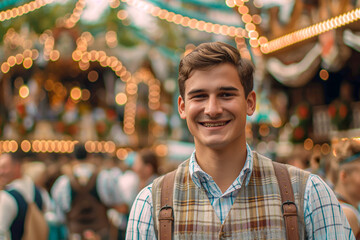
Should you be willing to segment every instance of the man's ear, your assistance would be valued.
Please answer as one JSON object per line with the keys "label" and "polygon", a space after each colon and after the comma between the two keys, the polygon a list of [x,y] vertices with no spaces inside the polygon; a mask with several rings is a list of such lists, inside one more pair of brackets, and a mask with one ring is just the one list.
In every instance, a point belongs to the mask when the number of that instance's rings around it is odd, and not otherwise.
{"label": "man's ear", "polygon": [[248,95],[246,100],[247,102],[247,115],[249,116],[253,115],[254,111],[255,113],[256,105],[256,93],[253,91],[251,91]]}
{"label": "man's ear", "polygon": [[184,99],[180,96],[178,98],[178,110],[179,114],[182,119],[186,119],[185,107],[185,103]]}

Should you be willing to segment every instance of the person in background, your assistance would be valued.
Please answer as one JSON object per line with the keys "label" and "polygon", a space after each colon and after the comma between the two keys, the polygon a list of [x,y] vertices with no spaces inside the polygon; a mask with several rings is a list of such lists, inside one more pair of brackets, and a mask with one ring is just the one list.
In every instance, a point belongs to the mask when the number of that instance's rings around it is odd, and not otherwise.
{"label": "person in background", "polygon": [[358,209],[360,202],[360,141],[353,139],[348,139],[346,140],[341,140],[333,146],[334,150],[334,164],[332,165],[333,171],[338,174],[334,174],[335,178],[333,179],[334,183],[334,190],[340,202],[345,214],[356,237],[356,239],[360,239],[360,213]]}
{"label": "person in background", "polygon": [[119,179],[118,183],[119,187],[122,191],[123,197],[126,203],[121,205],[115,206],[107,212],[110,220],[111,220],[112,224],[118,228],[118,240],[122,240],[125,239],[126,230],[129,212],[135,198],[139,191],[144,187],[152,182],[158,175],[158,167],[159,161],[157,156],[152,150],[148,149],[142,149],[141,151],[135,152],[130,153],[125,162],[126,166],[123,167],[124,172],[121,174],[119,174]]}
{"label": "person in background", "polygon": [[74,146],[74,161],[71,169],[71,173],[67,175],[63,175],[58,178],[51,189],[51,195],[55,202],[57,215],[59,220],[65,223],[68,228],[70,239],[88,239],[94,236],[98,236],[102,239],[108,239],[110,226],[107,216],[107,208],[123,203],[122,195],[117,185],[118,177],[117,175],[108,174],[107,169],[99,169],[92,161],[83,144],[79,143]]}
{"label": "person in background", "polygon": [[118,185],[122,192],[123,197],[125,201],[125,204],[118,205],[114,207],[108,211],[108,215],[113,225],[117,227],[118,231],[117,235],[118,235],[117,239],[121,240],[125,239],[127,223],[129,214],[130,208],[134,201],[136,196],[141,189],[153,181],[158,175],[158,163],[159,161],[157,156],[152,150],[148,149],[142,149],[141,151],[135,152],[130,153],[125,162],[126,166],[123,165],[124,172],[121,174],[119,174],[119,178]]}
{"label": "person in background", "polygon": [[2,154],[3,156],[1,156],[0,167],[0,190],[6,189],[5,188],[5,186],[14,178],[13,173],[14,165],[13,165],[10,157],[3,157],[6,156],[7,155]]}
{"label": "person in background", "polygon": [[33,181],[40,191],[45,203],[46,208],[45,209],[45,218],[49,226],[49,240],[66,240],[66,226],[58,221],[55,210],[55,204],[53,200],[46,189],[47,173],[47,166],[44,162],[36,161],[25,163],[24,168],[24,174],[30,177]]}
{"label": "person in background", "polygon": [[314,150],[314,151],[309,158],[309,167],[305,169],[305,170],[310,172],[319,176],[331,187],[326,181],[326,178],[324,170],[324,160],[321,154],[321,152],[317,151]]}
{"label": "person in background", "polygon": [[310,157],[310,153],[306,150],[304,149],[303,145],[297,144],[293,147],[291,154],[289,155],[291,156],[286,157],[286,161],[285,163],[296,167],[304,170],[307,168],[307,164],[308,160]]}
{"label": "person in background", "polygon": [[132,204],[138,192],[139,179],[136,173],[134,173],[131,169],[135,157],[135,153],[130,153],[127,158],[123,161],[118,161],[117,159],[113,159],[111,166],[108,168],[109,174],[118,176],[118,181],[117,183],[122,195],[124,202],[123,204],[114,206],[108,210],[108,216],[111,223],[117,230],[116,233],[112,232],[113,236],[117,235],[116,240],[124,240],[125,238],[127,224],[129,211]]}
{"label": "person in background", "polygon": [[37,186],[44,200],[45,208],[46,206],[45,212],[51,211],[53,207],[52,206],[51,199],[49,194],[46,190],[45,188],[46,174],[46,166],[43,162],[35,161],[30,161],[32,162],[28,162],[23,165],[23,171],[24,175],[28,176],[34,182],[35,186]]}
{"label": "person in background", "polygon": [[152,183],[153,180],[159,176],[158,167],[159,169],[159,160],[157,155],[152,150],[148,149],[142,149],[136,155],[134,163],[132,167],[133,171],[139,176],[139,184],[138,191],[139,191],[151,183]]}
{"label": "person in background", "polygon": [[[28,213],[27,209],[29,203],[35,202],[41,211],[45,214],[46,202],[42,195],[29,176],[25,175],[24,172],[23,167],[27,157],[25,153],[19,150],[14,153],[4,153],[0,155],[0,178],[5,183],[4,190],[0,191],[0,240],[9,239],[16,240],[22,238],[25,232],[31,231],[34,229],[26,229],[25,220]],[[42,229],[47,232],[40,233],[43,237],[48,235],[48,227],[44,217]]]}
{"label": "person in background", "polygon": [[[201,44],[180,60],[178,82],[179,86],[178,109],[181,118],[186,120],[188,128],[194,139],[195,149],[190,158],[181,164],[176,171],[173,189],[173,199],[171,208],[161,205],[161,199],[163,176],[156,179],[139,193],[131,209],[126,239],[156,239],[159,231],[159,209],[173,209],[173,239],[286,239],[286,229],[282,212],[282,204],[279,187],[271,160],[251,150],[246,141],[246,118],[254,113],[256,105],[256,95],[253,89],[253,65],[241,56],[236,48],[228,44],[219,42]],[[290,175],[296,203],[300,239],[354,239],[354,235],[334,193],[319,177],[289,165],[284,165]],[[171,216],[167,215],[163,220],[168,221]]]}

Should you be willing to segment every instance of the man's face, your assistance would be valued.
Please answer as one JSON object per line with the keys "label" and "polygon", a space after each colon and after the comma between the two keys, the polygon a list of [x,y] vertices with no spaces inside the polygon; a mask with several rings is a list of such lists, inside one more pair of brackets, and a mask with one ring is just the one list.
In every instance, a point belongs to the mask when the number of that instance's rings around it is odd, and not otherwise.
{"label": "man's face", "polygon": [[348,173],[347,172],[347,176],[344,180],[344,183],[345,189],[347,192],[354,200],[359,201],[360,201],[360,190],[359,192],[360,186],[360,161],[358,161],[351,163],[351,165],[352,170]]}
{"label": "man's face", "polygon": [[14,174],[15,168],[14,164],[11,159],[10,155],[6,154],[2,154],[0,157],[0,185],[5,185],[12,181],[14,178]]}
{"label": "man's face", "polygon": [[178,100],[178,109],[182,119],[186,119],[189,130],[194,137],[196,148],[206,147],[214,149],[221,149],[228,146],[240,146],[237,144],[245,144],[245,134],[246,116],[253,114],[255,108],[256,98],[254,91],[250,93],[246,99],[244,89],[238,76],[236,68],[231,64],[225,63],[204,71],[200,70],[195,70],[189,79],[185,83],[185,92],[184,99],[180,96]]}
{"label": "man's face", "polygon": [[138,153],[135,158],[134,163],[132,167],[133,171],[137,174],[142,178],[144,174],[144,171],[145,165],[142,160],[140,155]]}

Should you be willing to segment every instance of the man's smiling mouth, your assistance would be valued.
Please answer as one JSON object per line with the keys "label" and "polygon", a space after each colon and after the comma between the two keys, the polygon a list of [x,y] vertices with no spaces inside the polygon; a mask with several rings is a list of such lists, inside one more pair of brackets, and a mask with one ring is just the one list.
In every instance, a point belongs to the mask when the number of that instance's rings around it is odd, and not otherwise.
{"label": "man's smiling mouth", "polygon": [[230,121],[215,122],[201,122],[200,124],[206,127],[216,127],[223,126],[229,123],[231,121],[229,120]]}

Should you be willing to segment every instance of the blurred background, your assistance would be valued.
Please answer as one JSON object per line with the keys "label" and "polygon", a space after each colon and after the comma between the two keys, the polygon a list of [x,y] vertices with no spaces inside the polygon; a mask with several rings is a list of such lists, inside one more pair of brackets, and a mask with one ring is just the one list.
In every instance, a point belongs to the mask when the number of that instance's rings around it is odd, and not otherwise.
{"label": "blurred background", "polygon": [[242,56],[252,60],[256,67],[255,86],[258,101],[255,115],[248,119],[247,130],[248,143],[258,152],[277,159],[287,159],[294,154],[306,157],[298,164],[304,164],[304,168],[309,166],[309,156],[315,152],[325,156],[331,153],[331,143],[341,138],[360,138],[360,1],[336,0],[253,0],[145,0],[57,0],[1,0],[0,8],[0,152],[12,152],[19,148],[26,152],[42,154],[71,153],[75,142],[84,142],[88,152],[106,154],[121,160],[127,159],[130,153],[142,148],[152,148],[158,156],[175,163],[186,159],[193,150],[192,138],[177,112],[177,69],[180,58],[202,42],[224,41],[238,48]]}

